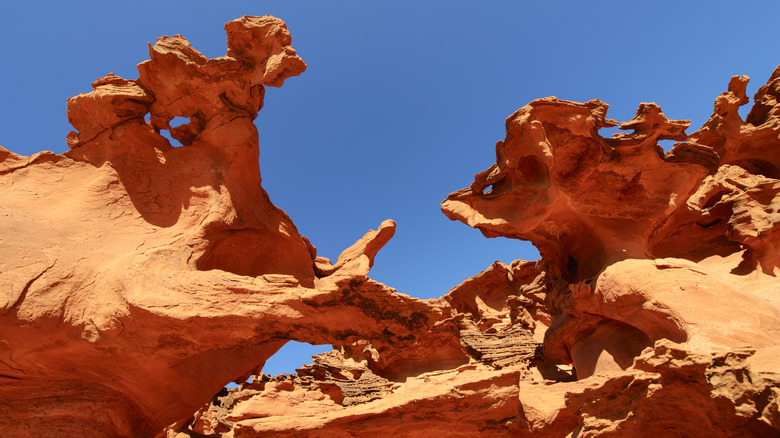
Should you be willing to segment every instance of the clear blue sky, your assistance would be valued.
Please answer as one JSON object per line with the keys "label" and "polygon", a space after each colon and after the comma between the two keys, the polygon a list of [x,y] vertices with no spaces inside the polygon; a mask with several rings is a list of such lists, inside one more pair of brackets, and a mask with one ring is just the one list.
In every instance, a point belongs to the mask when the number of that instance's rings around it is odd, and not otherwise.
{"label": "clear blue sky", "polygon": [[413,1],[256,1],[16,2],[5,6],[0,21],[0,94],[0,145],[24,156],[41,150],[66,151],[66,98],[91,90],[90,82],[110,72],[131,79],[137,78],[136,64],[147,59],[147,43],[163,35],[183,34],[202,53],[212,58],[226,54],[224,23],[241,16],[273,14],[288,23],[294,46],[309,68],[279,89],[269,88],[258,120],[263,184],[275,204],[284,209],[323,255],[334,260],[344,248],[389,217],[398,223],[396,235],[378,255],[371,277],[415,297],[437,297],[496,260],[535,259],[539,256],[528,242],[483,238],[480,232],[446,219],[438,205],[448,193],[470,185],[473,175],[495,163],[494,144],[504,137],[504,118],[533,99],[549,96],[578,101],[598,98],[611,105],[608,116],[623,122],[632,118],[639,102],[656,101],[670,118],[692,120],[692,133],[710,116],[714,98],[725,90],[731,75],[750,75],[750,97],[780,62],[780,2],[674,1],[629,2]]}

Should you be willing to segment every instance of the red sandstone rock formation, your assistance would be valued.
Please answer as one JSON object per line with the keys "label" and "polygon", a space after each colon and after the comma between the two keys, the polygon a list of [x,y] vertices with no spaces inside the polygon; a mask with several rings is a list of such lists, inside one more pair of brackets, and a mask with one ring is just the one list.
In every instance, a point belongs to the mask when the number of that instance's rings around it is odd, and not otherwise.
{"label": "red sandstone rock formation", "polygon": [[[487,237],[500,236],[531,240],[543,255],[539,262],[496,263],[481,274],[466,280],[439,300],[446,316],[413,345],[376,348],[370,338],[319,356],[295,375],[255,375],[252,381],[218,395],[212,403],[168,430],[168,436],[385,436],[780,436],[780,377],[778,373],[780,314],[777,230],[780,189],[780,137],[780,67],[756,96],[757,103],[745,122],[739,118],[736,107],[747,102],[744,93],[746,78],[736,77],[716,103],[715,113],[702,129],[686,137],[687,121],[667,120],[656,104],[641,104],[635,118],[619,127],[634,132],[602,139],[597,129],[619,124],[606,118],[607,105],[597,100],[583,104],[548,98],[532,102],[507,119],[507,138],[496,146],[497,164],[477,175],[471,187],[451,194],[441,205],[446,215],[480,229]],[[656,143],[662,139],[682,140],[666,153]]]}
{"label": "red sandstone rock formation", "polygon": [[[390,220],[352,246],[334,266],[316,257],[316,250],[298,231],[285,213],[273,205],[262,188],[258,164],[258,135],[252,122],[262,104],[264,86],[280,86],[286,78],[302,73],[306,64],[294,53],[285,24],[272,17],[246,17],[227,23],[228,56],[208,60],[180,36],[160,38],[149,50],[151,59],[139,65],[140,78],[130,81],[111,74],[92,83],[94,90],[68,100],[68,117],[76,130],[67,136],[71,150],[59,156],[46,152],[23,158],[0,147],[0,209],[3,213],[0,258],[0,424],[4,436],[150,436],[201,407],[230,380],[243,381],[290,339],[316,343],[348,344],[368,337],[378,345],[405,345],[429,331],[442,312],[438,306],[401,295],[366,277],[374,256],[392,235],[395,224]],[[169,130],[184,146],[174,148],[160,133],[174,117],[189,117],[189,123]]]}
{"label": "red sandstone rock formation", "polygon": [[[691,135],[684,134],[690,122],[667,119],[656,104],[641,104],[635,118],[619,126],[633,132],[602,139],[597,130],[619,124],[606,118],[607,105],[597,100],[583,104],[548,98],[534,101],[507,118],[507,137],[496,145],[497,164],[477,175],[470,187],[451,194],[441,205],[445,214],[493,236],[531,240],[542,252],[540,262],[497,263],[435,300],[411,299],[367,277],[377,251],[393,236],[395,224],[389,220],[344,251],[335,263],[321,257],[261,188],[254,124],[266,85],[277,86],[306,67],[291,47],[285,24],[271,17],[245,17],[227,24],[228,54],[208,60],[179,36],[158,39],[135,81],[110,75],[93,82],[94,91],[68,101],[68,116],[77,131],[67,136],[71,152],[21,157],[0,148],[0,203],[3,213],[0,258],[0,423],[6,436],[293,436],[780,436],[780,341],[780,230],[780,67],[757,93],[752,111],[743,122],[736,109],[747,102],[745,77],[734,77],[716,103],[712,119]],[[320,355],[293,375],[267,376],[261,372],[264,361],[289,340],[334,344],[334,351]],[[682,141],[666,153],[656,143],[664,138]],[[175,148],[159,132],[165,129],[184,146]],[[188,124],[170,128],[173,117],[189,117]],[[219,390],[231,378],[242,384],[231,390]]]}

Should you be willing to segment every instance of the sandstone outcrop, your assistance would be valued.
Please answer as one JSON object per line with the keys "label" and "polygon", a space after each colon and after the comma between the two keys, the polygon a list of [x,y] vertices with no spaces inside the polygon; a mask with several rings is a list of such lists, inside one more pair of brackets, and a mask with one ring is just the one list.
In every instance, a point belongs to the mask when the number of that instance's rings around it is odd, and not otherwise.
{"label": "sandstone outcrop", "polygon": [[563,381],[573,380],[570,367],[559,367],[544,362],[540,347],[544,331],[546,318],[539,306],[541,289],[525,287],[539,276],[534,263],[518,262],[508,266],[497,262],[482,273],[456,287],[438,301],[448,314],[426,336],[422,336],[414,345],[386,347],[363,340],[314,357],[314,363],[298,369],[296,375],[254,376],[250,382],[216,396],[213,402],[196,413],[193,417],[168,429],[168,436],[263,436],[277,434],[287,436],[425,436],[506,436],[507,432],[519,432],[519,383],[555,379]]}
{"label": "sandstone outcrop", "polygon": [[[607,118],[608,105],[598,100],[580,103],[550,98],[535,100],[507,118],[505,139],[496,145],[496,163],[442,202],[443,213],[486,234],[532,241],[543,256],[538,262],[495,263],[438,299],[420,301],[368,278],[376,254],[394,235],[395,223],[388,219],[345,250],[335,262],[322,257],[262,189],[258,161],[258,134],[252,122],[262,105],[264,86],[277,86],[306,69],[283,22],[267,17],[244,17],[227,24],[228,55],[207,59],[180,36],[158,38],[134,81],[109,74],[93,83],[93,91],[68,100],[70,152],[22,157],[0,147],[0,424],[6,436],[323,436],[780,436],[780,280],[780,66],[760,89],[745,121],[736,110],[747,103],[747,76],[734,76],[703,127],[687,136],[688,121],[667,119],[657,104],[641,103],[634,119],[621,123]],[[265,361],[289,340],[335,346],[292,375],[267,376],[262,371]],[[601,138],[599,128],[614,126],[630,132]],[[671,150],[663,151],[658,140],[678,140]],[[175,148],[160,132],[165,130],[182,145]],[[229,391],[222,386],[230,380],[240,384]]]}
{"label": "sandstone outcrop", "polygon": [[[748,102],[745,92],[748,77],[733,77],[725,93],[716,99],[714,113],[701,129],[686,137],[684,130],[690,122],[668,120],[656,104],[641,103],[635,118],[618,126],[634,132],[602,139],[597,129],[618,124],[606,118],[607,105],[597,100],[582,104],[549,98],[536,100],[507,118],[507,138],[496,146],[497,164],[476,176],[472,186],[449,195],[441,207],[447,216],[480,229],[487,237],[502,236],[531,240],[540,251],[547,280],[546,309],[553,318],[544,340],[544,357],[556,363],[572,363],[579,379],[615,375],[598,384],[600,389],[576,397],[573,385],[564,396],[567,409],[579,415],[578,433],[584,436],[613,432],[619,435],[669,433],[684,436],[778,434],[777,412],[778,332],[780,325],[780,291],[777,236],[780,202],[780,162],[776,153],[780,148],[780,66],[755,96],[755,105],[744,122],[736,109]],[[656,141],[662,139],[684,140],[665,153]],[[621,399],[611,411],[609,400],[598,403],[599,414],[590,410],[594,399],[611,400]],[[710,400],[683,404],[674,400],[700,397]],[[698,418],[695,429],[685,425],[689,418]]]}
{"label": "sandstone outcrop", "polygon": [[[246,17],[227,23],[228,55],[208,60],[180,36],[161,38],[149,48],[150,60],[139,64],[139,79],[130,81],[110,74],[92,83],[93,91],[68,100],[68,116],[75,129],[67,137],[71,150],[59,156],[46,152],[23,158],[0,147],[0,210],[3,214],[0,255],[0,423],[5,436],[150,436],[195,411],[231,380],[243,381],[290,339],[337,346],[369,337],[378,345],[406,345],[430,330],[443,311],[438,306],[399,294],[366,276],[377,251],[388,241],[396,225],[390,220],[358,242],[324,275],[314,248],[283,211],[274,206],[261,186],[258,159],[258,136],[253,121],[262,105],[264,86],[277,86],[306,68],[294,51],[285,24],[272,17]],[[183,145],[175,148],[159,132],[167,129]],[[172,129],[170,123],[177,116],[190,121]]]}
{"label": "sandstone outcrop", "polygon": [[[668,120],[656,104],[642,103],[634,119],[621,124],[606,118],[607,105],[597,100],[583,104],[550,98],[536,100],[507,118],[507,138],[496,145],[497,164],[476,176],[472,186],[449,195],[441,206],[446,216],[480,229],[488,237],[504,236],[532,241],[543,256],[539,262],[497,263],[459,285],[438,301],[446,316],[413,345],[375,348],[369,338],[317,357],[295,375],[255,376],[252,381],[222,394],[191,418],[168,429],[168,436],[366,436],[377,435],[418,436],[780,436],[780,375],[778,371],[780,316],[777,243],[780,112],[777,102],[780,67],[756,96],[756,105],[744,122],[735,109],[745,103],[745,77],[733,77],[728,91],[717,99],[713,116],[702,128],[687,137],[688,121]],[[634,132],[603,138],[597,133],[600,127],[617,126]],[[663,138],[681,141],[666,153],[657,143]]]}

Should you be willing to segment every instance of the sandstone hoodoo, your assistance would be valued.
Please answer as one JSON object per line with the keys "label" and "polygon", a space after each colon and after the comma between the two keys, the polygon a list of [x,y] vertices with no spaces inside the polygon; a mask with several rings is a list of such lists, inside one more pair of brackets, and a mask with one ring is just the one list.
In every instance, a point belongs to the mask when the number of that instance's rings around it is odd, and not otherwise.
{"label": "sandstone hoodoo", "polygon": [[[641,103],[634,119],[621,123],[607,117],[608,105],[598,100],[581,103],[549,98],[535,100],[507,118],[505,139],[496,144],[496,163],[441,203],[444,214],[486,234],[531,241],[540,251],[540,261],[497,262],[437,299],[421,300],[404,295],[368,277],[377,252],[394,236],[395,223],[389,219],[347,248],[335,262],[321,257],[284,212],[272,204],[260,182],[258,134],[253,122],[262,106],[265,86],[277,87],[305,70],[283,21],[269,16],[240,18],[227,24],[227,55],[209,60],[180,36],[158,38],[134,81],[110,74],[93,82],[93,91],[68,99],[68,117],[75,130],[67,136],[68,153],[20,156],[0,147],[0,422],[4,436],[245,436],[780,436],[780,66],[755,96],[753,108],[743,121],[736,109],[748,103],[746,76],[734,76],[717,100],[710,120],[688,135],[689,121],[668,119],[657,104]],[[291,375],[269,376],[262,372],[265,361],[289,340],[334,346]],[[628,132],[604,138],[598,130],[616,126]],[[659,140],[677,140],[669,152],[659,147]],[[161,133],[165,130],[182,145],[174,146]],[[173,128],[174,118],[188,119]]]}

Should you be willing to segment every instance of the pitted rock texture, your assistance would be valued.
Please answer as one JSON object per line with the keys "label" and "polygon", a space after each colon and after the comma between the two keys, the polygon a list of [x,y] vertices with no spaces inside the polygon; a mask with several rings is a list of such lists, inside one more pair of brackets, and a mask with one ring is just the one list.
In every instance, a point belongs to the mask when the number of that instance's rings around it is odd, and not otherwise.
{"label": "pitted rock texture", "polygon": [[[634,119],[621,123],[607,118],[608,105],[598,100],[580,103],[550,98],[535,100],[506,119],[506,138],[496,145],[496,163],[442,203],[443,213],[488,235],[530,240],[543,256],[538,262],[495,263],[438,299],[418,300],[368,278],[377,253],[394,235],[395,223],[388,219],[345,250],[334,263],[322,257],[262,189],[258,161],[258,134],[252,122],[262,105],[265,86],[278,86],[307,67],[294,51],[284,22],[269,16],[244,17],[227,24],[227,56],[207,59],[179,35],[157,39],[134,81],[110,74],[95,81],[91,92],[68,99],[68,117],[76,130],[67,135],[70,152],[22,157],[0,147],[0,423],[4,436],[165,436],[169,437],[344,436],[780,436],[780,239],[780,66],[760,89],[745,121],[736,110],[747,103],[747,76],[734,76],[703,127],[687,136],[688,121],[667,119],[657,104],[641,103]],[[292,375],[268,376],[261,372],[266,360],[289,340],[335,346]],[[603,139],[598,129],[617,125],[630,132]],[[680,141],[667,153],[657,143],[664,139]],[[165,129],[182,145],[174,148],[160,133]],[[231,379],[240,385],[229,391],[222,386]],[[170,126],[176,117],[189,119],[182,126]]]}

